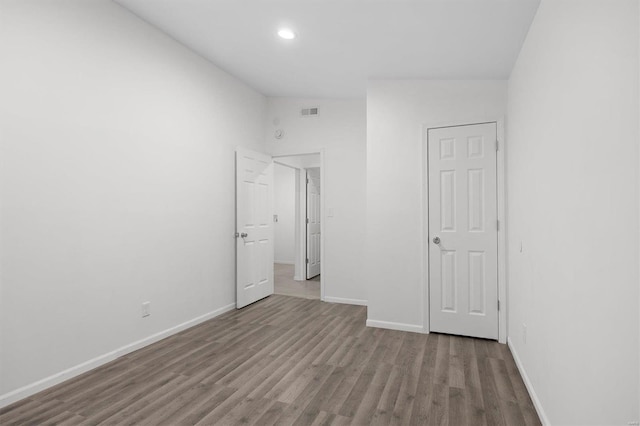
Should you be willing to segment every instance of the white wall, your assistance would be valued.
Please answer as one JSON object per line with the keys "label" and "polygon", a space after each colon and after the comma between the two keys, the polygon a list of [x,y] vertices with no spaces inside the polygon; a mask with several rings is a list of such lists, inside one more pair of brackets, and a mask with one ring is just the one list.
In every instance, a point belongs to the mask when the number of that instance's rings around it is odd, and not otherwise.
{"label": "white wall", "polygon": [[296,187],[296,169],[278,164],[274,165],[274,212],[278,217],[278,221],[275,225],[274,261],[277,263],[294,264],[295,260],[295,241]]}
{"label": "white wall", "polygon": [[[519,359],[543,414],[552,425],[625,424],[640,419],[639,367],[638,202],[638,143],[639,139],[638,78],[638,4],[637,0],[595,1],[543,0],[509,82],[508,130],[509,322],[510,347]],[[526,342],[523,333],[523,324],[527,325]]]}
{"label": "white wall", "polygon": [[[362,255],[364,247],[364,239],[366,144],[366,106],[364,100],[304,99],[291,98],[268,98],[266,137],[266,148],[272,155],[278,155],[324,151],[324,190],[325,212],[333,210],[333,217],[324,217],[324,268],[322,278],[326,300],[335,302],[366,303],[367,288],[362,267]],[[320,116],[311,118],[300,118],[301,107],[320,107]],[[284,136],[281,140],[274,139],[274,129],[284,129]]]}
{"label": "white wall", "polygon": [[[241,145],[258,150],[263,148],[266,99],[110,1],[58,0],[2,0],[0,44],[1,212],[1,289],[0,394],[4,403],[37,388],[30,388],[8,397],[7,393],[187,321],[231,306],[235,302],[234,265],[234,146]],[[151,317],[141,319],[141,302],[152,301]]]}
{"label": "white wall", "polygon": [[369,297],[368,324],[423,332],[428,309],[424,271],[428,257],[423,252],[423,125],[461,124],[502,118],[506,107],[506,81],[370,81],[367,93],[367,214],[365,271]]}

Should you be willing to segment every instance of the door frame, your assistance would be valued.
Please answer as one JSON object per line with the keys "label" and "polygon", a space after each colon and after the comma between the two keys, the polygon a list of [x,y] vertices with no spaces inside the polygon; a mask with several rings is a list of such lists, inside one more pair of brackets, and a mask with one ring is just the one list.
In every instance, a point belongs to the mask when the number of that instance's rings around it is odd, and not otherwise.
{"label": "door frame", "polygon": [[497,209],[499,225],[498,230],[498,298],[499,302],[498,323],[498,343],[506,343],[508,329],[507,324],[508,301],[507,296],[507,249],[506,202],[506,173],[505,166],[506,160],[505,151],[506,147],[504,117],[486,118],[476,118],[424,124],[421,126],[422,144],[422,167],[421,192],[422,234],[423,238],[421,258],[422,266],[422,291],[423,332],[427,334],[430,332],[430,319],[429,302],[430,292],[428,255],[429,251],[429,228],[428,175],[429,171],[428,164],[428,133],[430,129],[465,126],[492,123],[496,123],[496,131],[498,142],[498,150],[496,155],[497,165]]}
{"label": "door frame", "polygon": [[[305,218],[302,229],[304,228],[305,243],[304,247],[305,257],[307,260],[309,257],[309,223],[306,221],[309,217],[309,213],[308,209],[309,205],[309,169],[315,169],[313,168],[305,168],[304,185],[305,189],[304,194],[305,192]],[[308,274],[309,270],[308,263],[305,262],[305,278],[308,280],[315,277],[308,278]],[[322,177],[322,169],[323,168],[319,167],[320,173],[320,177]],[[324,219],[320,215],[321,223],[321,230],[322,228],[322,223]],[[322,188],[321,186],[320,197],[322,197]],[[321,247],[322,245],[322,234],[321,236]],[[320,260],[322,257],[320,254]],[[322,261],[321,266],[322,268]]]}
{"label": "door frame", "polygon": [[[321,188],[320,198],[321,232],[320,245],[321,243],[320,254],[321,261],[320,270],[320,285],[321,289],[320,296],[320,301],[325,301],[325,293],[326,283],[325,266],[326,262],[325,251],[326,212],[326,187],[325,148],[306,150],[284,150],[275,154],[270,154],[276,164],[278,158],[284,157],[320,154],[320,184]],[[297,203],[300,207],[298,212],[296,212],[296,217],[300,217],[303,212],[306,220],[306,199]],[[300,171],[298,181],[301,185],[304,168],[295,168]],[[305,231],[302,233],[306,242],[306,223],[302,227]],[[306,194],[306,171],[304,174],[305,186],[304,190]],[[306,257],[306,243],[302,247]],[[306,279],[306,264],[303,272]],[[297,197],[303,191],[298,191]],[[301,205],[304,201],[304,206]]]}

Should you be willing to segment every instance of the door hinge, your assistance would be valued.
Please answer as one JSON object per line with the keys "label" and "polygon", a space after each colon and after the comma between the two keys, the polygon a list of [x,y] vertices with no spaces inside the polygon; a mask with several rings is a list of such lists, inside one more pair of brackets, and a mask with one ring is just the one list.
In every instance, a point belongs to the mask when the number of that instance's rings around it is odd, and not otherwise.
{"label": "door hinge", "polygon": [[306,219],[306,220],[307,225],[308,224],[310,223],[309,218]]}
{"label": "door hinge", "polygon": [[496,140],[496,151],[500,150],[499,149],[499,142],[500,141]]}
{"label": "door hinge", "polygon": [[500,300],[498,300],[498,311],[500,311]]}
{"label": "door hinge", "polygon": [[309,264],[309,260],[307,257],[306,262],[306,264]]}
{"label": "door hinge", "polygon": [[309,178],[306,178],[306,183],[308,184],[310,182]]}
{"label": "door hinge", "polygon": [[499,230],[499,220],[497,220],[496,223],[497,230]]}

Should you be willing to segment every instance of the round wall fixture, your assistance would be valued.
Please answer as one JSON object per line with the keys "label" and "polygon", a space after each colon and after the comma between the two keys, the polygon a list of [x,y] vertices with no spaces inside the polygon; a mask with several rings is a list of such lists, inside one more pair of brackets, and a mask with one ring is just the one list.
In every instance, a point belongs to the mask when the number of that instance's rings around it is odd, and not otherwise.
{"label": "round wall fixture", "polygon": [[281,129],[276,129],[274,133],[274,137],[277,139],[282,139],[284,135],[284,131]]}

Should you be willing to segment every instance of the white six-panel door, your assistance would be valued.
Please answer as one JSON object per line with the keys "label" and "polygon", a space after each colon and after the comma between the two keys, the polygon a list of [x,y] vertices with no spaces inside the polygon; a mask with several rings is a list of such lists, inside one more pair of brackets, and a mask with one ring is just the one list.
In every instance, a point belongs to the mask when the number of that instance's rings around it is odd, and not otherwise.
{"label": "white six-panel door", "polygon": [[273,260],[274,256],[273,235],[273,162],[270,156],[245,149],[239,147],[236,151],[236,216],[237,232],[236,236],[237,276],[236,288],[237,296],[237,308],[241,308],[274,293],[274,279]]}
{"label": "white six-panel door", "polygon": [[498,339],[497,210],[496,123],[483,124],[433,129],[428,130],[428,195],[430,331],[493,339]]}
{"label": "white six-panel door", "polygon": [[321,233],[320,195],[320,169],[315,168],[311,169],[307,169],[307,260],[307,280],[320,274],[320,270],[321,260],[320,255]]}

